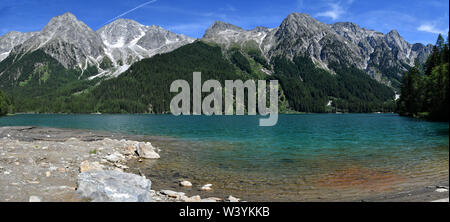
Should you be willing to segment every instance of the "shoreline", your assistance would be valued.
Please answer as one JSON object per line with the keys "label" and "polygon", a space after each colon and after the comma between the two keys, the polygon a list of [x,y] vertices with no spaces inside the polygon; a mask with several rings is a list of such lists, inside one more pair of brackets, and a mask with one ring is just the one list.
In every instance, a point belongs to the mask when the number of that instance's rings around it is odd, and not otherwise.
{"label": "shoreline", "polygon": [[[139,142],[148,142],[157,137],[137,135],[130,135],[117,133],[74,129],[61,129],[38,127],[0,127],[0,179],[0,201],[28,201],[31,196],[38,196],[43,201],[88,201],[76,192],[77,184],[77,178],[80,173],[80,168],[83,162],[94,163],[100,163],[104,169],[144,175],[139,168],[130,168],[127,161],[135,162],[144,161],[150,162],[159,160],[155,159],[146,160],[133,154],[127,153],[126,147],[131,144]],[[386,201],[395,202],[428,202],[448,199],[448,180],[446,181],[432,181],[434,185],[423,187],[412,187],[408,191],[393,193],[388,193],[371,197],[355,197],[353,202],[382,202]],[[214,197],[208,196],[212,193],[200,191],[200,197],[186,194],[189,190],[181,186],[174,191],[169,190],[151,191],[153,202],[202,201],[214,202],[219,201],[237,201],[237,197],[227,198],[226,196]],[[119,156],[118,161],[110,161],[112,156]],[[435,192],[439,189],[446,189],[446,192]],[[334,200],[338,201],[348,201],[346,200]]]}

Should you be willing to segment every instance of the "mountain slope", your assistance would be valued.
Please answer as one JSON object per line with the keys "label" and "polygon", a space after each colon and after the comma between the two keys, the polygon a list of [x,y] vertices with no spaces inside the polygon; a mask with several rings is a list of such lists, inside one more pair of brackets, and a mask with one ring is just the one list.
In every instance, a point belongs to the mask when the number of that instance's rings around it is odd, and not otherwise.
{"label": "mountain slope", "polygon": [[260,50],[269,63],[273,57],[284,56],[292,60],[296,56],[309,56],[317,66],[332,72],[336,71],[330,68],[330,64],[336,63],[355,67],[365,72],[378,81],[398,89],[399,84],[402,74],[417,62],[422,63],[431,52],[432,46],[418,43],[412,45],[408,43],[394,30],[385,35],[379,32],[364,29],[353,23],[337,23],[329,25],[320,22],[306,14],[292,13],[284,20],[279,27],[273,29],[259,28],[252,30],[245,30],[239,27],[221,22],[214,23],[206,32],[202,40],[219,44],[226,49],[235,46],[244,47],[252,47]]}
{"label": "mountain slope", "polygon": [[[105,79],[117,77],[128,69],[133,63],[145,58],[151,57],[157,54],[171,51],[179,47],[194,41],[194,39],[185,36],[172,33],[156,26],[145,26],[131,20],[120,19],[103,27],[96,32],[80,21],[72,13],[67,13],[53,18],[40,32],[26,33],[12,32],[0,37],[0,88],[10,95],[15,97],[18,111],[33,111],[48,112],[53,111],[45,105],[86,91]],[[82,108],[69,106],[61,108],[54,112],[82,112]]]}
{"label": "mountain slope", "polygon": [[135,21],[127,19],[119,19],[99,29],[97,32],[101,38],[105,46],[104,50],[106,57],[110,62],[110,66],[99,67],[103,69],[114,68],[108,72],[103,73],[103,75],[117,76],[123,72],[133,63],[145,58],[149,58],[157,54],[169,52],[186,44],[192,43],[195,39],[182,35],[177,35],[158,26],[145,26]]}
{"label": "mountain slope", "polygon": [[87,25],[80,21],[71,13],[66,13],[62,15],[52,18],[48,24],[36,35],[26,41],[22,44],[12,50],[11,55],[15,56],[17,60],[24,55],[35,51],[39,49],[54,58],[66,68],[72,68],[77,67],[82,70],[86,69],[90,65],[96,64],[98,59],[104,54],[104,46],[100,37],[91,29]]}
{"label": "mountain slope", "polygon": [[19,32],[11,31],[2,36],[0,36],[0,62],[6,58],[7,57],[8,57],[12,49],[16,46],[21,44],[32,37],[38,33],[36,32],[31,32],[25,33]]}
{"label": "mountain slope", "polygon": [[194,39],[165,30],[157,26],[145,26],[129,19],[118,19],[95,32],[69,13],[54,18],[39,32],[18,40],[4,48],[12,48],[5,59],[0,62],[0,88],[13,97],[18,111],[57,112],[145,112],[164,113],[169,111],[168,107],[172,96],[168,88],[173,80],[191,78],[193,71],[202,71],[205,79],[213,78],[222,81],[226,79],[277,79],[280,83],[280,111],[289,109],[301,112],[377,112],[393,110],[394,91],[398,87],[401,73],[417,61],[422,63],[428,54],[429,46],[408,43],[395,31],[385,34],[362,28],[352,23],[324,24],[305,14],[293,13],[283,20],[280,26],[272,29],[261,27],[248,30],[222,22],[215,22],[206,32],[202,39],[194,43]]}
{"label": "mountain slope", "polygon": [[[296,57],[291,61],[283,57],[274,58],[274,72],[272,76],[260,72],[262,65],[252,58],[247,52],[236,49],[224,53],[219,46],[212,44],[207,44],[202,41],[198,41],[182,47],[172,52],[145,59],[132,65],[129,70],[116,78],[101,82],[97,87],[81,96],[90,101],[95,101],[96,110],[91,110],[92,112],[123,113],[134,112],[165,113],[169,112],[170,101],[177,93],[170,93],[170,84],[175,80],[182,79],[187,80],[192,86],[192,72],[198,71],[202,72],[202,81],[216,79],[223,84],[225,80],[276,79],[280,81],[280,111],[293,110],[300,112],[362,112],[393,111],[394,107],[393,97],[394,93],[390,88],[377,82],[361,71],[355,68],[331,64],[336,71],[335,75],[316,67],[309,57]],[[330,105],[330,99],[334,104]]]}

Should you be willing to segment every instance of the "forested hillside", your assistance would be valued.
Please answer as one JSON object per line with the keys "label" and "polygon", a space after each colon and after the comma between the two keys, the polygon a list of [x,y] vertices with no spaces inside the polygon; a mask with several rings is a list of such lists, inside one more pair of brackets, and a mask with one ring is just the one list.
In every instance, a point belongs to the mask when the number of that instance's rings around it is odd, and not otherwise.
{"label": "forested hillside", "polygon": [[439,121],[449,121],[449,115],[449,48],[448,37],[446,42],[440,34],[436,44],[433,48],[433,52],[428,58],[424,66],[417,65],[403,76],[401,90],[401,97],[398,103],[398,113],[405,116],[424,118]]}
{"label": "forested hillside", "polygon": [[[316,67],[310,58],[298,56],[291,60],[281,56],[273,58],[270,63],[256,49],[235,47],[225,50],[216,44],[197,41],[169,53],[157,55],[134,64],[124,73],[118,77],[107,80],[97,79],[89,80],[83,76],[91,76],[86,69],[83,75],[77,70],[66,70],[53,59],[40,51],[35,52],[10,65],[7,60],[3,61],[0,70],[9,75],[2,75],[2,82],[12,85],[1,85],[13,98],[17,112],[62,113],[169,113],[170,101],[177,93],[170,93],[170,85],[174,80],[183,79],[192,84],[192,72],[202,72],[202,82],[213,78],[224,84],[225,80],[241,80],[278,79],[280,84],[279,97],[279,112],[314,112],[318,113],[329,112],[387,112],[395,110],[394,93],[392,89],[372,79],[360,69],[344,65],[330,64],[335,74]],[[15,72],[23,72],[19,79],[3,79]],[[273,71],[267,74],[264,69]]]}
{"label": "forested hillside", "polygon": [[12,112],[13,107],[12,107],[10,99],[7,96],[4,92],[0,90],[0,116],[3,116],[7,114]]}
{"label": "forested hillside", "polygon": [[[291,106],[294,110],[302,112],[392,112],[395,108],[395,103],[393,102],[394,94],[392,89],[372,79],[362,71],[355,68],[337,64],[330,64],[336,73],[335,75],[316,67],[310,58],[296,56],[292,62],[285,58],[278,57],[273,60],[275,73],[275,77],[279,79]],[[330,101],[332,101],[331,106],[325,106]]]}

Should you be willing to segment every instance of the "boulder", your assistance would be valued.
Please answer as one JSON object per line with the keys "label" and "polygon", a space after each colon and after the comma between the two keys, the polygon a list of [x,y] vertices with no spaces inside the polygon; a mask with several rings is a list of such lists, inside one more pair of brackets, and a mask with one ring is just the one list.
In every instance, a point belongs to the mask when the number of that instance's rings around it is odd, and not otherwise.
{"label": "boulder", "polygon": [[137,175],[115,171],[96,171],[94,172],[85,172],[78,175],[77,186],[78,184],[77,191],[82,197],[87,198],[95,202],[151,202],[152,199],[150,191],[151,187],[151,181],[142,177]]}
{"label": "boulder", "polygon": [[136,152],[139,156],[140,157],[147,159],[159,159],[160,157],[161,156],[157,153],[155,148],[148,142],[146,143],[140,142],[135,145]]}

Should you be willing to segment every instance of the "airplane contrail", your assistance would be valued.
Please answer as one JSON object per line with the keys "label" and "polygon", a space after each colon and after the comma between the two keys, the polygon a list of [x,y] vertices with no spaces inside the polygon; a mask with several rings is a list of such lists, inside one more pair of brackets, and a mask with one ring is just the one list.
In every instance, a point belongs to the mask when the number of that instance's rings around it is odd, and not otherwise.
{"label": "airplane contrail", "polygon": [[149,1],[140,5],[139,5],[136,7],[121,14],[114,18],[109,20],[110,21],[105,22],[104,25],[119,18],[136,10],[146,5],[156,2],[158,0],[151,0],[153,1]]}

